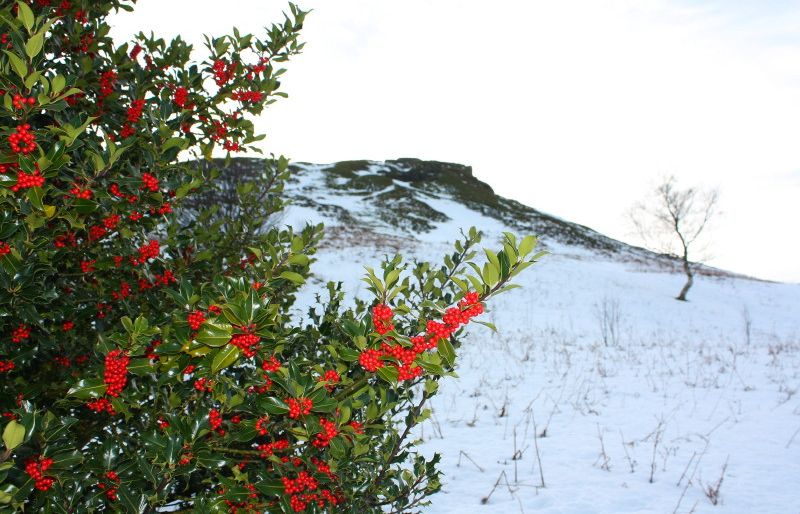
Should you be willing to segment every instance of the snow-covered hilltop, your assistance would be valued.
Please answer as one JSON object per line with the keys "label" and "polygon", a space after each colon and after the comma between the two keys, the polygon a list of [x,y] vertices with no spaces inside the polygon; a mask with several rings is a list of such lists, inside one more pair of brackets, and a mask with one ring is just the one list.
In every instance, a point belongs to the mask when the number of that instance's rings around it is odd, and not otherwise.
{"label": "snow-covered hilltop", "polygon": [[[319,281],[342,280],[352,294],[364,293],[359,281],[364,265],[376,266],[384,254],[398,252],[437,262],[461,229],[474,225],[485,233],[484,243],[490,247],[502,231],[538,234],[551,254],[519,278],[522,287],[493,300],[484,319],[498,325],[498,335],[477,326],[460,351],[459,380],[444,381],[429,421],[419,431],[423,451],[441,453],[446,486],[425,512],[438,513],[692,513],[796,513],[800,507],[800,330],[800,285],[770,283],[706,268],[684,302],[673,300],[684,280],[673,261],[499,196],[461,165],[402,159],[384,162],[350,161],[329,165],[295,164],[295,177],[285,191],[293,203],[282,223],[325,222],[327,237],[314,268]],[[308,283],[301,300],[310,303],[321,282]],[[260,166],[257,160],[239,160],[233,166]]]}

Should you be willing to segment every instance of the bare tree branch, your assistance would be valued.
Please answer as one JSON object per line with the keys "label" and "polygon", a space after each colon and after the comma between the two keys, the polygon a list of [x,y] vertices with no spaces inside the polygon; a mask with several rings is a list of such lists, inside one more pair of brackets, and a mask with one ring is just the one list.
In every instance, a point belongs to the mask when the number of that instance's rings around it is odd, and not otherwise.
{"label": "bare tree branch", "polygon": [[704,190],[694,187],[680,188],[674,175],[662,179],[653,191],[650,198],[645,202],[636,203],[630,210],[628,214],[634,228],[646,245],[654,249],[681,259],[687,280],[677,299],[685,301],[689,289],[693,283],[693,272],[690,257],[690,248],[694,248],[699,238],[708,231],[708,225],[717,213],[719,194],[717,189]]}

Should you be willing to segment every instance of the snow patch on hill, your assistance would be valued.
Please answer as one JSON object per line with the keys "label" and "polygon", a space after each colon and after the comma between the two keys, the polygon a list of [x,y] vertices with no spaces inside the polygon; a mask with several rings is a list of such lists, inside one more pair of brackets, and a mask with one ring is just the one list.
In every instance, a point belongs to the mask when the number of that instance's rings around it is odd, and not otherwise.
{"label": "snow patch on hill", "polygon": [[[418,431],[424,453],[441,452],[445,486],[426,513],[764,513],[797,512],[800,500],[800,358],[800,286],[757,281],[716,273],[699,276],[686,303],[673,300],[684,278],[657,259],[634,249],[609,252],[605,243],[594,248],[554,237],[555,224],[542,237],[551,254],[522,275],[518,283],[523,286],[494,300],[482,319],[497,324],[499,334],[474,326],[460,351],[459,379],[443,381],[440,395],[433,400],[431,417]],[[490,246],[504,230],[520,233],[520,223],[506,223],[443,192],[416,187],[415,198],[445,216],[428,230],[404,230],[403,221],[381,218],[375,198],[397,183],[366,190],[334,190],[326,173],[330,166],[303,165],[288,193],[298,199],[287,215],[285,223],[325,222],[329,236],[314,267],[318,279],[304,288],[300,302],[310,305],[325,280],[344,280],[347,293],[366,296],[360,280],[364,265],[377,266],[383,255],[396,252],[436,262],[462,229],[474,225],[485,233],[484,245]],[[334,183],[345,184],[381,173],[381,165],[371,164]]]}

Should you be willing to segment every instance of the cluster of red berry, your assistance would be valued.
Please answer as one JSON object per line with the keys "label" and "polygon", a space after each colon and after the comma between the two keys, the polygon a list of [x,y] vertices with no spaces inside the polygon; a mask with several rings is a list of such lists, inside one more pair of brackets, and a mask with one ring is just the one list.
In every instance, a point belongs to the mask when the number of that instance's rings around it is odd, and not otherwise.
{"label": "cluster of red berry", "polygon": [[19,94],[15,94],[12,99],[12,103],[14,108],[19,110],[23,109],[27,106],[32,106],[36,104],[36,100],[34,97],[30,97],[26,98]]}
{"label": "cluster of red berry", "polygon": [[104,381],[107,386],[106,392],[109,396],[118,397],[121,392],[124,388],[127,382],[127,369],[130,359],[126,353],[119,349],[111,350],[106,356],[105,361]]}
{"label": "cluster of red berry", "polygon": [[292,479],[286,476],[281,479],[284,486],[284,492],[288,495],[300,493],[306,490],[314,490],[318,488],[318,483],[316,479],[305,471],[300,471],[295,479]]}
{"label": "cluster of red berry", "polygon": [[113,308],[110,304],[103,302],[97,302],[97,319],[103,319],[111,312]]}
{"label": "cluster of red berry", "polygon": [[340,503],[342,499],[333,494],[330,490],[325,489],[321,489],[317,492],[319,485],[318,481],[306,471],[300,471],[294,480],[286,476],[281,479],[284,486],[284,493],[290,497],[289,502],[292,509],[296,512],[301,512],[305,510],[309,504],[315,504],[321,509],[325,507],[326,503],[335,506]]}
{"label": "cluster of red berry", "polygon": [[266,415],[257,420],[255,424],[255,428],[259,435],[263,436],[267,435],[268,431],[267,426],[269,419]]}
{"label": "cluster of red berry", "polygon": [[196,380],[193,385],[194,389],[202,393],[209,392],[213,391],[214,382],[209,379],[205,377],[203,377]]}
{"label": "cluster of red berry", "polygon": [[266,358],[261,365],[262,370],[269,372],[276,372],[282,366],[275,356],[271,356],[268,361]]}
{"label": "cluster of red berry", "polygon": [[146,172],[142,174],[142,189],[148,190],[152,192],[159,192],[159,182],[157,178],[153,175]]}
{"label": "cluster of red berry", "polygon": [[133,124],[139,121],[141,118],[145,104],[145,100],[142,99],[132,100],[130,107],[127,110],[126,116],[129,123]]}
{"label": "cluster of red berry", "polygon": [[55,480],[51,477],[44,476],[44,473],[51,467],[54,462],[52,458],[47,457],[37,456],[28,460],[25,465],[25,472],[34,480],[35,488],[42,491],[47,491],[51,487]]}
{"label": "cluster of red berry", "polygon": [[109,501],[115,501],[118,499],[117,492],[120,481],[118,474],[114,471],[107,471],[102,477],[101,481],[96,484],[99,489],[103,490],[106,497]]}
{"label": "cluster of red berry", "polygon": [[145,263],[149,259],[158,257],[160,253],[160,243],[156,240],[150,240],[149,243],[142,246],[138,249],[138,258],[132,258],[132,264],[136,265]]}
{"label": "cluster of red berry", "polygon": [[381,351],[374,349],[369,349],[362,351],[359,357],[359,363],[364,369],[370,372],[376,372],[380,368],[384,366],[384,362],[380,359],[383,355]]}
{"label": "cluster of red berry", "polygon": [[225,434],[225,430],[221,426],[223,422],[222,416],[217,409],[211,409],[208,416],[210,428],[218,434],[223,435]]}
{"label": "cluster of red berry", "polygon": [[92,259],[94,260],[82,261],[80,264],[81,270],[83,274],[89,273],[95,270],[94,266],[96,262],[96,260]]}
{"label": "cluster of red berry", "polygon": [[29,155],[36,149],[36,139],[34,133],[30,132],[31,127],[30,124],[25,123],[17,126],[16,131],[11,133],[7,138],[13,152],[18,154]]}
{"label": "cluster of red berry", "polygon": [[17,172],[17,183],[13,186],[10,189],[14,192],[24,189],[43,186],[45,182],[45,178],[37,168],[33,172],[29,174],[22,171]]}
{"label": "cluster of red berry", "polygon": [[125,281],[121,281],[119,291],[112,291],[111,295],[114,300],[119,301],[123,300],[131,295],[131,287],[129,283]]}
{"label": "cluster of red berry", "polygon": [[0,360],[0,373],[4,373],[9,372],[15,368],[15,365],[13,361],[9,360],[6,361]]}
{"label": "cluster of red berry", "polygon": [[382,335],[394,329],[394,325],[390,322],[393,316],[393,312],[391,308],[384,304],[378,304],[373,309],[373,324],[376,331]]}
{"label": "cluster of red berry", "polygon": [[114,416],[116,412],[112,404],[108,398],[103,397],[98,399],[87,402],[86,406],[92,411],[98,414],[104,412],[108,413],[109,415]]}
{"label": "cluster of red berry", "polygon": [[176,105],[182,109],[187,107],[189,95],[188,93],[188,89],[184,87],[178,87],[175,91],[173,96],[173,100]]}
{"label": "cluster of red berry", "polygon": [[330,442],[337,436],[339,432],[335,423],[324,418],[320,418],[319,422],[322,428],[322,431],[316,434],[316,438],[312,443],[315,448],[323,448],[329,446]]}
{"label": "cluster of red berry", "polygon": [[103,218],[103,226],[107,229],[111,231],[116,230],[117,226],[122,218],[117,214],[112,214]]}
{"label": "cluster of red berry", "polygon": [[222,87],[233,78],[238,65],[236,62],[228,63],[224,60],[220,59],[213,62],[212,69],[214,76],[216,85]]}
{"label": "cluster of red berry", "polygon": [[258,445],[256,449],[260,452],[260,457],[263,459],[267,459],[277,451],[285,450],[289,448],[289,444],[288,440],[284,439],[280,439],[270,443],[266,443]]}
{"label": "cluster of red berry", "polygon": [[206,320],[205,314],[200,311],[191,311],[187,316],[187,321],[190,327],[193,331],[197,331]]}
{"label": "cluster of red berry", "polygon": [[257,103],[262,101],[263,97],[263,93],[260,91],[251,91],[242,90],[232,93],[231,98],[234,100],[239,101],[243,103]]}
{"label": "cluster of red berry", "polygon": [[75,184],[70,190],[70,194],[75,198],[88,200],[92,198],[93,194],[90,188],[84,189]]}
{"label": "cluster of red berry", "polygon": [[69,358],[63,355],[57,355],[53,357],[53,361],[60,366],[64,368],[68,368],[71,367],[71,362]]}
{"label": "cluster of red berry", "polygon": [[329,393],[335,389],[335,385],[341,381],[341,377],[337,371],[333,370],[327,370],[318,380],[321,382],[326,382],[325,386]]}
{"label": "cluster of red berry", "polygon": [[54,239],[54,245],[58,248],[73,247],[77,247],[77,238],[73,232],[65,232],[67,233],[57,235]]}
{"label": "cluster of red berry", "polygon": [[16,343],[20,343],[24,340],[28,339],[30,336],[30,327],[24,324],[19,324],[12,332],[11,342]]}
{"label": "cluster of red berry", "polygon": [[287,400],[287,404],[289,407],[289,418],[296,419],[304,415],[308,415],[313,407],[313,403],[311,399],[302,397],[297,399],[291,398]]}
{"label": "cluster of red berry", "polygon": [[122,127],[120,134],[120,138],[123,139],[133,136],[136,132],[133,125],[140,120],[143,110],[145,104],[144,100],[139,99],[132,101],[131,105],[127,110],[127,122]]}
{"label": "cluster of red berry", "polygon": [[234,152],[241,151],[242,149],[241,145],[237,142],[227,140],[223,142],[223,149],[224,149],[229,152]]}
{"label": "cluster of red berry", "polygon": [[244,487],[250,491],[250,492],[247,496],[250,501],[240,501],[236,502],[231,500],[226,499],[225,504],[228,508],[228,512],[231,514],[238,514],[240,509],[246,514],[259,512],[263,512],[263,506],[259,506],[257,502],[259,496],[256,487],[252,484],[244,484]]}
{"label": "cluster of red berry", "polygon": [[269,58],[265,57],[260,57],[258,63],[252,66],[248,72],[246,76],[248,80],[252,80],[256,75],[265,71],[267,67],[267,63],[269,62]]}
{"label": "cluster of red berry", "polygon": [[251,333],[251,328],[247,327],[236,327],[245,333],[239,334],[234,334],[229,341],[230,344],[240,349],[245,357],[252,358],[257,352],[261,338],[255,334]]}
{"label": "cluster of red berry", "polygon": [[11,252],[11,248],[9,244],[5,242],[0,241],[0,257],[1,257],[10,253]]}
{"label": "cluster of red berry", "polygon": [[112,94],[118,77],[118,74],[113,70],[108,70],[101,75],[100,82],[100,89],[99,100],[101,101]]}
{"label": "cluster of red berry", "polygon": [[[398,381],[412,380],[422,375],[423,371],[421,367],[413,365],[417,355],[436,347],[441,339],[447,339],[462,325],[468,323],[471,318],[483,313],[483,306],[480,302],[480,298],[477,292],[468,292],[457,305],[446,310],[441,322],[429,320],[426,325],[426,334],[409,338],[413,346],[407,347],[385,341],[381,343],[381,349],[366,349],[360,353],[359,362],[364,369],[370,372],[374,372],[386,365],[384,358],[397,360]],[[387,305],[379,304],[373,308],[373,323],[377,332],[382,335],[395,328],[390,322],[394,313]]]}

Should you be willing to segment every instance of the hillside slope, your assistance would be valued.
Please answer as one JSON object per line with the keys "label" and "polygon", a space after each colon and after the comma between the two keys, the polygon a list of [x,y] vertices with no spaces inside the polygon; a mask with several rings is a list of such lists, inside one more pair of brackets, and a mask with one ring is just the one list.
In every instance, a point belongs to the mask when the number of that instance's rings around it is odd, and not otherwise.
{"label": "hillside slope", "polygon": [[[461,229],[474,225],[483,231],[488,246],[505,230],[540,234],[551,254],[519,278],[521,287],[492,301],[483,319],[499,326],[498,335],[480,327],[472,331],[460,351],[459,379],[445,381],[433,403],[431,419],[418,430],[423,452],[443,454],[444,488],[425,513],[764,513],[797,512],[800,499],[800,341],[800,286],[747,279],[710,269],[697,280],[687,303],[673,300],[683,281],[666,259],[495,195],[463,166],[403,159],[381,163],[357,161],[328,165],[298,164],[287,193],[294,201],[283,223],[326,222],[328,235],[314,268],[317,277],[303,289],[299,303],[310,306],[326,280],[342,280],[349,294],[366,296],[360,279],[364,265],[376,266],[383,255],[400,250],[406,255],[436,262]],[[257,167],[256,160],[238,164]]]}

